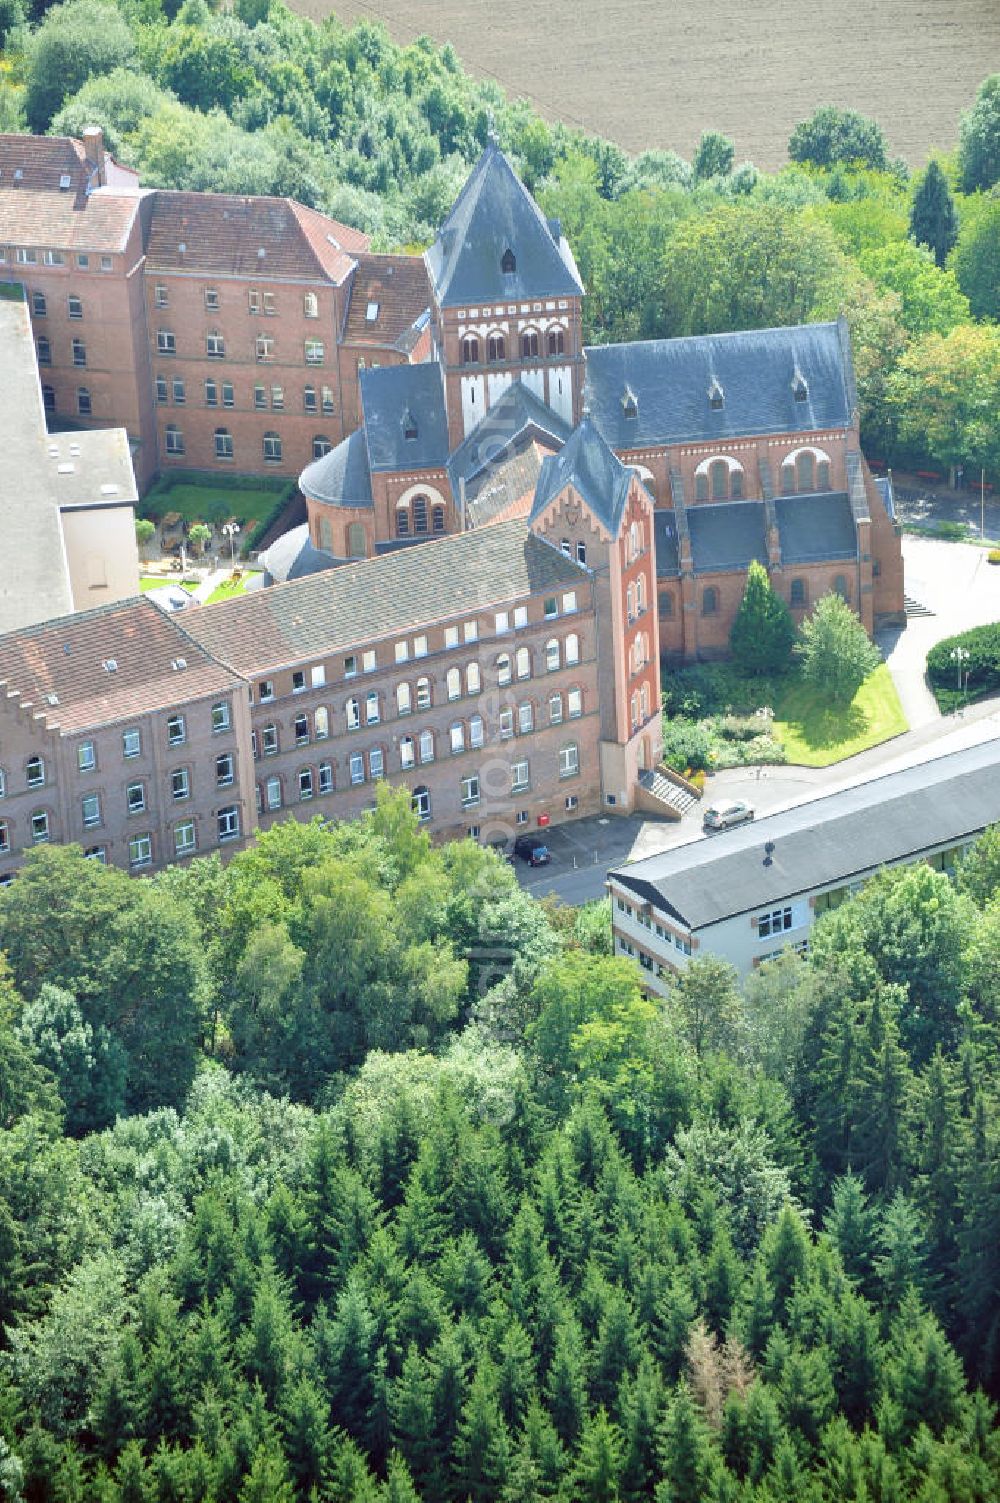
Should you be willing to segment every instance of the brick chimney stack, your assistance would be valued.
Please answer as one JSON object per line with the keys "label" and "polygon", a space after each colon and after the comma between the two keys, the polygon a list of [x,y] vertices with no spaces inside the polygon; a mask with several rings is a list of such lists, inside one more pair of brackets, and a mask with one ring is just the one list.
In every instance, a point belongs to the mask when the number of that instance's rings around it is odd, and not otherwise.
{"label": "brick chimney stack", "polygon": [[103,132],[101,126],[88,126],[83,129],[82,137],[86,158],[94,170],[95,185],[106,185],[106,171]]}

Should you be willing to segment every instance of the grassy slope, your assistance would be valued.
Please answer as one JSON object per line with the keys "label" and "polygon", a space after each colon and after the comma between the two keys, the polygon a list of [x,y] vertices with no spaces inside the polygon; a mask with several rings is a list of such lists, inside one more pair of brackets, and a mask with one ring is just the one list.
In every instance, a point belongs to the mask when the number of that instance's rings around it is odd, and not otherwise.
{"label": "grassy slope", "polygon": [[789,763],[813,766],[826,766],[856,754],[906,731],[908,726],[887,666],[883,664],[866,680],[850,705],[844,710],[831,709],[818,691],[798,682],[791,684],[776,700],[773,733],[784,745]]}

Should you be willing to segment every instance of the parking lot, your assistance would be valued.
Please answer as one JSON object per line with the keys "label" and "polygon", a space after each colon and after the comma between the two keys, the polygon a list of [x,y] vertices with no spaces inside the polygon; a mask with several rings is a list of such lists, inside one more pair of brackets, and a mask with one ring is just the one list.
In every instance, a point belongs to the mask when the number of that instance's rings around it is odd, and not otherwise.
{"label": "parking lot", "polygon": [[653,819],[644,815],[622,816],[594,816],[538,832],[553,856],[550,864],[533,869],[516,857],[514,864],[520,884],[538,898],[551,894],[570,904],[580,904],[603,896],[607,870],[625,861],[636,859],[701,836],[699,810],[678,822]]}

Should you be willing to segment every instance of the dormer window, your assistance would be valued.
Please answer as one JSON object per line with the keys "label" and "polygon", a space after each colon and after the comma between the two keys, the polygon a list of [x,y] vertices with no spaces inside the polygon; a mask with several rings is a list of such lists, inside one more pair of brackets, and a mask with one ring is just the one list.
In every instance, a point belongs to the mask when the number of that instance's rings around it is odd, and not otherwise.
{"label": "dormer window", "polygon": [[511,248],[509,247],[505,249],[501,261],[501,272],[506,275],[513,274],[516,270],[516,258]]}
{"label": "dormer window", "polygon": [[418,435],[418,428],[416,420],[410,410],[406,409],[401,420],[402,424],[403,436],[405,440],[415,440]]}
{"label": "dormer window", "polygon": [[792,390],[795,402],[805,402],[808,398],[808,385],[800,370],[796,367],[792,382]]}
{"label": "dormer window", "polygon": [[724,406],[724,393],[722,388],[717,379],[713,379],[711,386],[709,387],[708,394],[709,405],[712,410],[721,410]]}
{"label": "dormer window", "polygon": [[638,403],[637,398],[631,387],[626,386],[621,399],[623,412],[626,419],[636,419],[638,414]]}

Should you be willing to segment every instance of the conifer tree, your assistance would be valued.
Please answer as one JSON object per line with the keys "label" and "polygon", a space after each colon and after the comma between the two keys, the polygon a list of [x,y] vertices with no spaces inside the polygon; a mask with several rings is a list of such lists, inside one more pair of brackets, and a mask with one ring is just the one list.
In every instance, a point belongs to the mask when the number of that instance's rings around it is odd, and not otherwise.
{"label": "conifer tree", "polygon": [[573,1494],[582,1503],[618,1503],[622,1456],[622,1446],[620,1434],[616,1426],[610,1421],[604,1408],[600,1407],[592,1418],[588,1419],[582,1436],[574,1475]]}
{"label": "conifer tree", "polygon": [[938,161],[932,158],[914,195],[910,216],[910,234],[915,241],[930,248],[939,267],[943,266],[958,237],[958,220],[953,199],[946,179]]}
{"label": "conifer tree", "polygon": [[753,560],[749,565],[745,590],[730,631],[730,647],[736,667],[748,674],[781,673],[790,666],[791,652],[795,638],[795,626],[787,605],[775,592],[766,569],[759,561]]}

